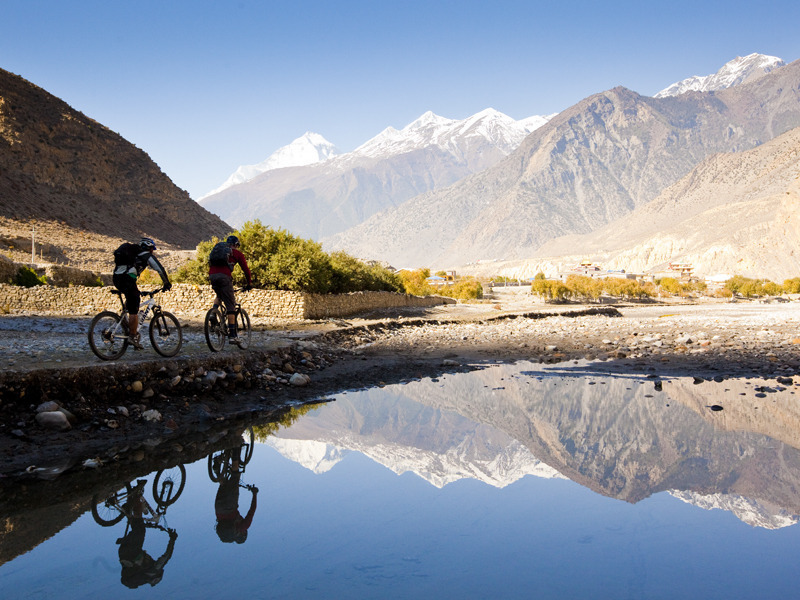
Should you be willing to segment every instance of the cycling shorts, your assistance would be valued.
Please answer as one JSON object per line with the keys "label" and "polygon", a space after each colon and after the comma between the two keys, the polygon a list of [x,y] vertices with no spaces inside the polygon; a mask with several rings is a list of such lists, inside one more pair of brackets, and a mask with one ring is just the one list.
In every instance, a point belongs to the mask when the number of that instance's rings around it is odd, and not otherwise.
{"label": "cycling shorts", "polygon": [[210,282],[213,289],[216,293],[218,298],[224,305],[228,314],[233,314],[235,310],[235,296],[232,277],[223,273],[212,273],[209,277]]}
{"label": "cycling shorts", "polygon": [[134,314],[138,312],[140,305],[141,295],[137,285],[136,279],[127,274],[113,274],[113,283],[116,288],[124,294],[125,298],[125,307],[130,314]]}

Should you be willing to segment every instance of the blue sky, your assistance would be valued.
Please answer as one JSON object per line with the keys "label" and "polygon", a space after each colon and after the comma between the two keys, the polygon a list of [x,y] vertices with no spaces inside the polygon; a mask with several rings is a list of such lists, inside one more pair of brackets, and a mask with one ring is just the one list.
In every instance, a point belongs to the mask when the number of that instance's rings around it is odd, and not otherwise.
{"label": "blue sky", "polygon": [[413,0],[370,1],[140,0],[1,0],[0,67],[23,76],[120,134],[147,152],[173,181],[196,198],[221,184],[239,165],[256,163],[307,131],[317,132],[347,152],[391,125],[400,129],[427,110],[459,120],[490,106],[515,118],[558,112],[592,94],[620,85],[649,96],[681,78],[713,73],[729,60],[755,52],[777,56],[789,62],[800,58],[800,2],[649,2]]}

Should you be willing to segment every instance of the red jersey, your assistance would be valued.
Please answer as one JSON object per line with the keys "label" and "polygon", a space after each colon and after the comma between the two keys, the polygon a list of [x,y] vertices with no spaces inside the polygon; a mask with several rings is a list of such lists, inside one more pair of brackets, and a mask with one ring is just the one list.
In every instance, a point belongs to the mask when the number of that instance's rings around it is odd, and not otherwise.
{"label": "red jersey", "polygon": [[211,265],[209,268],[209,275],[220,273],[230,275],[237,264],[241,267],[247,278],[247,285],[252,285],[251,276],[245,257],[242,252],[235,248],[231,248],[231,253],[229,257],[229,263],[227,267],[221,266],[215,266]]}

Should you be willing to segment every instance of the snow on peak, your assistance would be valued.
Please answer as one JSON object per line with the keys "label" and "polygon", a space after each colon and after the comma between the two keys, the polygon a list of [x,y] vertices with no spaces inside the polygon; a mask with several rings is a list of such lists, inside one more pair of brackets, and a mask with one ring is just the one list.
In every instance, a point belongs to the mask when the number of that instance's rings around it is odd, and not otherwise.
{"label": "snow on peak", "polygon": [[278,149],[262,162],[254,165],[242,165],[219,187],[204,195],[199,200],[203,199],[235,185],[245,182],[267,171],[282,168],[308,165],[324,161],[340,154],[335,146],[318,133],[307,132],[289,144]]}
{"label": "snow on peak", "polygon": [[376,158],[408,152],[426,147],[435,146],[459,155],[459,146],[469,138],[482,138],[506,154],[514,150],[529,133],[549,120],[552,116],[536,116],[518,121],[492,108],[487,108],[463,120],[455,120],[442,117],[430,111],[425,113],[401,130],[390,127],[359,147],[350,154],[354,157],[369,157]]}
{"label": "snow on peak", "polygon": [[738,57],[728,62],[715,74],[704,76],[694,76],[675,83],[655,94],[657,98],[679,95],[691,91],[713,91],[731,87],[754,80],[785,64],[781,58],[754,53],[744,57]]}

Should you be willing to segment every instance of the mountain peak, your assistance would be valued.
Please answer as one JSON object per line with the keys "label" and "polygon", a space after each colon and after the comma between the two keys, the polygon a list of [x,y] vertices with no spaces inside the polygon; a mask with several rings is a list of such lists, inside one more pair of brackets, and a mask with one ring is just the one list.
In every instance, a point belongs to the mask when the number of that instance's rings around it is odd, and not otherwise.
{"label": "mountain peak", "polygon": [[324,161],[339,154],[337,148],[320,134],[308,131],[289,144],[278,149],[262,162],[254,165],[242,165],[219,187],[211,191],[197,200],[202,200],[221,191],[249,180],[265,172],[276,169],[289,167],[302,166]]}
{"label": "mountain peak", "polygon": [[660,98],[679,95],[691,91],[713,91],[728,88],[755,80],[775,69],[785,65],[784,61],[777,57],[754,53],[743,57],[737,57],[727,63],[715,74],[704,76],[693,76],[673,84],[657,93],[655,97]]}

